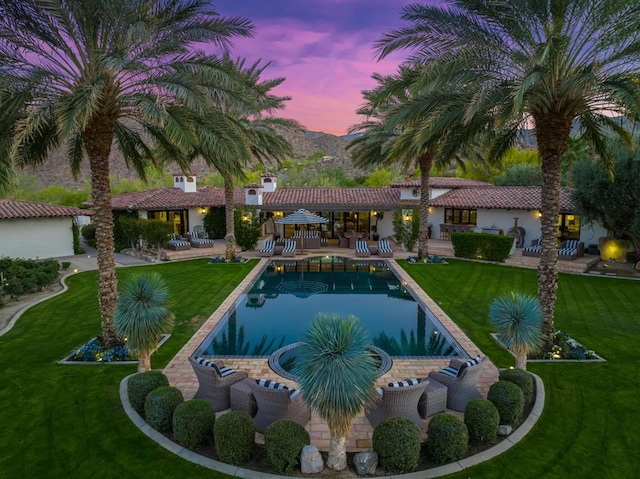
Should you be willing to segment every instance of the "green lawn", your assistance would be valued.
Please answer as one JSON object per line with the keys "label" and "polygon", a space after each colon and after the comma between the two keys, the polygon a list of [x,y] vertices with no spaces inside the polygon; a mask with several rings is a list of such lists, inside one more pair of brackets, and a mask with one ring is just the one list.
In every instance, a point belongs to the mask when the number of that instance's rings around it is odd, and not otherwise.
{"label": "green lawn", "polygon": [[[135,371],[135,366],[60,366],[56,362],[99,331],[95,271],[69,277],[70,291],[28,310],[9,333],[0,338],[0,478],[37,477],[58,478],[113,477],[121,478],[180,477],[227,477],[189,463],[165,451],[140,433],[123,413],[118,394],[119,380]],[[640,339],[640,282],[600,277],[561,275],[555,324],[607,359],[606,363],[530,364],[529,369],[542,377],[545,383],[547,398],[544,414],[530,435],[506,454],[451,478],[556,478],[563,477],[632,478],[640,470],[635,429],[640,420],[639,382],[634,351]],[[492,298],[509,289],[536,292],[536,271],[452,260],[449,265],[403,265],[433,299],[467,332],[471,339],[501,367],[514,364],[512,358],[493,342],[487,313]],[[178,321],[172,337],[151,360],[154,368],[163,367],[201,323],[192,317],[208,317],[256,263],[209,265],[207,259],[118,270],[121,280],[135,271],[158,270],[169,284]]]}

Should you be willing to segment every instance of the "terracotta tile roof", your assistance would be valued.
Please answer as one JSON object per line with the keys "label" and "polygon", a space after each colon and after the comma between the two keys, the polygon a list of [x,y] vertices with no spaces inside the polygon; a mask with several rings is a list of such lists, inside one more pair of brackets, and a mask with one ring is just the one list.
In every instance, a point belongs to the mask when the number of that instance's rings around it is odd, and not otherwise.
{"label": "terracotta tile roof", "polygon": [[[430,201],[431,206],[462,208],[509,209],[519,209],[530,210],[541,209],[541,188],[536,186],[518,187],[492,187],[461,188],[452,190]],[[575,209],[572,198],[572,188],[562,188],[560,206],[561,211],[571,211]]]}
{"label": "terracotta tile roof", "polygon": [[261,184],[255,183],[251,183],[249,184],[243,185],[243,188],[263,188],[265,187]]}
{"label": "terracotta tile roof", "polygon": [[[483,181],[466,179],[467,178],[443,177],[430,177],[429,183],[430,187],[437,188],[454,188],[473,187],[490,186],[491,184]],[[391,188],[411,188],[420,187],[421,183],[420,179],[415,179],[391,184]]]}
{"label": "terracotta tile roof", "polygon": [[34,218],[57,217],[69,217],[83,215],[91,215],[91,211],[77,208],[25,201],[9,199],[2,199],[0,202],[0,219],[21,219]]}
{"label": "terracotta tile roof", "polygon": [[[224,188],[219,188],[199,187],[196,192],[185,193],[180,188],[162,188],[140,192],[128,193],[112,197],[112,208],[116,210],[127,210],[144,209],[148,210],[167,209],[177,209],[206,206],[221,207],[225,205],[224,194]],[[236,188],[234,191],[234,200],[235,204],[244,204],[244,190]]]}
{"label": "terracotta tile roof", "polygon": [[282,209],[294,209],[303,208],[316,210],[325,208],[335,208],[350,209],[351,206],[363,209],[374,209],[387,206],[391,207],[399,204],[400,190],[389,188],[352,187],[354,188],[279,188],[270,193],[264,193],[263,200],[265,206]]}

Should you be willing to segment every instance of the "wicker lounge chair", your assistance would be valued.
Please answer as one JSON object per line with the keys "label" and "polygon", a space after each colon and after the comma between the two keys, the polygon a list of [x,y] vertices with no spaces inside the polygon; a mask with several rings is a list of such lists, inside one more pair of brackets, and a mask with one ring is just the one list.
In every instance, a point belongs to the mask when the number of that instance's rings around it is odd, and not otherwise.
{"label": "wicker lounge chair", "polygon": [[208,238],[208,236],[205,231],[199,232],[194,231],[190,235],[190,242],[192,247],[197,248],[213,248],[214,244],[213,240]]}
{"label": "wicker lounge chair", "polygon": [[378,241],[378,255],[381,257],[393,257],[393,251],[388,240],[383,239]]}
{"label": "wicker lounge chair", "polygon": [[478,363],[468,366],[462,366],[470,362],[462,359],[452,359],[447,368],[439,371],[430,371],[429,378],[439,382],[448,387],[447,398],[447,408],[453,410],[461,412],[464,411],[466,404],[473,399],[482,397],[476,388],[476,384],[482,369],[488,360],[486,356],[482,359],[477,359]]}
{"label": "wicker lounge chair", "polygon": [[534,239],[533,241],[532,239],[530,246],[523,247],[522,252],[522,256],[540,257],[541,249],[540,240],[538,239]]}
{"label": "wicker lounge chair", "polygon": [[386,386],[378,390],[381,394],[380,401],[371,406],[365,408],[365,414],[371,425],[375,428],[379,423],[388,418],[393,417],[400,417],[412,420],[423,431],[424,425],[420,417],[418,409],[418,404],[427,384],[426,380],[417,384],[395,387]]}
{"label": "wicker lounge chair", "polygon": [[275,241],[271,240],[266,240],[263,248],[259,250],[259,253],[258,253],[260,257],[270,257],[274,255],[275,251]]}
{"label": "wicker lounge chair", "polygon": [[558,249],[558,259],[561,260],[571,261],[579,257],[584,257],[584,243],[577,240],[564,240],[560,245]]}
{"label": "wicker lounge chair", "polygon": [[258,409],[254,419],[254,425],[257,432],[264,433],[267,427],[276,421],[283,419],[287,419],[298,423],[303,426],[311,419],[311,413],[308,407],[304,401],[300,392],[286,387],[270,381],[262,381],[270,385],[269,387],[260,385],[256,381],[250,384]]}
{"label": "wicker lounge chair", "polygon": [[356,244],[356,257],[369,257],[371,253],[368,247],[368,244],[366,240],[358,240]]}
{"label": "wicker lounge chair", "polygon": [[221,360],[213,361],[207,361],[200,358],[189,357],[189,361],[198,379],[199,387],[194,397],[196,399],[204,399],[209,401],[212,405],[215,411],[221,411],[230,408],[230,386],[235,383],[247,378],[247,373],[243,371],[228,372]]}
{"label": "wicker lounge chair", "polygon": [[284,257],[295,257],[296,253],[296,243],[295,239],[289,238],[285,240],[284,247],[282,250],[281,255]]}
{"label": "wicker lounge chair", "polygon": [[174,234],[169,234],[169,240],[166,245],[167,249],[170,249],[175,251],[190,250],[191,246],[190,242],[185,240],[181,237]]}

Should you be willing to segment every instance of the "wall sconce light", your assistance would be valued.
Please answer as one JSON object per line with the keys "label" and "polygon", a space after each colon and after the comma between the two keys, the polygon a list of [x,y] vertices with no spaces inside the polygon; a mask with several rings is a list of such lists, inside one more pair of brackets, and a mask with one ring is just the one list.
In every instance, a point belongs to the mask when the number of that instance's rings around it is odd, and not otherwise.
{"label": "wall sconce light", "polygon": [[537,217],[540,218],[542,218],[542,212],[540,211],[537,212]]}
{"label": "wall sconce light", "polygon": [[199,210],[200,214],[206,214],[207,210],[207,208],[205,207],[200,207]]}
{"label": "wall sconce light", "polygon": [[242,221],[246,222],[250,221],[251,217],[249,214],[245,214],[243,215],[242,216]]}

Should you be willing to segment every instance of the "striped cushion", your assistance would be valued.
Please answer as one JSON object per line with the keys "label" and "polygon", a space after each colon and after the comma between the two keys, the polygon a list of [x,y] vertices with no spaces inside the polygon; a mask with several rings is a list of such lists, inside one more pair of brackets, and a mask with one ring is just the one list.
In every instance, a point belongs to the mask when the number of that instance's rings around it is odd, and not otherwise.
{"label": "striped cushion", "polygon": [[450,377],[455,378],[458,376],[458,369],[451,367],[447,367],[439,371],[442,374]]}
{"label": "striped cushion", "polygon": [[476,365],[480,363],[480,358],[481,357],[477,356],[475,357],[470,359],[464,363],[460,366],[457,372],[457,376],[459,377],[466,368],[469,367]]}
{"label": "striped cushion", "polygon": [[379,240],[378,245],[379,251],[386,252],[390,252],[392,251],[390,246],[388,240]]}
{"label": "striped cushion", "polygon": [[272,240],[267,240],[266,242],[265,240],[264,247],[259,251],[264,252],[269,252],[273,250],[275,246],[275,242]]}
{"label": "striped cushion", "polygon": [[229,367],[225,366],[218,367],[216,363],[208,360],[204,358],[199,357],[195,359],[197,363],[203,366],[213,368],[219,376],[223,378],[232,374],[237,371]]}
{"label": "striped cushion", "polygon": [[289,398],[292,400],[297,396],[300,394],[300,390],[292,389],[290,391]]}
{"label": "striped cushion", "polygon": [[278,382],[266,379],[256,379],[256,383],[260,386],[263,387],[277,389],[286,390],[290,389],[285,385]]}
{"label": "striped cushion", "polygon": [[422,379],[416,378],[412,378],[414,379],[406,379],[402,381],[396,382],[392,382],[388,384],[388,387],[403,387],[415,385],[420,383]]}

